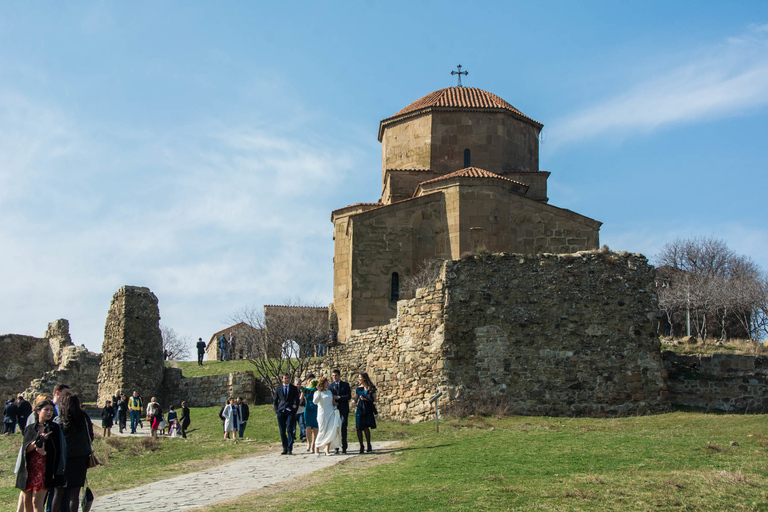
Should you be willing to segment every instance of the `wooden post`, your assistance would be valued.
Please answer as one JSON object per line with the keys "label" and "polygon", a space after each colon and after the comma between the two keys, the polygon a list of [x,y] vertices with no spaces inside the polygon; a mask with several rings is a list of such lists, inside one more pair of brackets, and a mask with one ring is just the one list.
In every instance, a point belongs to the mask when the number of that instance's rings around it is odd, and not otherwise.
{"label": "wooden post", "polygon": [[435,407],[436,432],[439,433],[439,416],[438,399],[443,395],[442,391],[438,391],[434,396],[429,399],[429,404],[434,403]]}

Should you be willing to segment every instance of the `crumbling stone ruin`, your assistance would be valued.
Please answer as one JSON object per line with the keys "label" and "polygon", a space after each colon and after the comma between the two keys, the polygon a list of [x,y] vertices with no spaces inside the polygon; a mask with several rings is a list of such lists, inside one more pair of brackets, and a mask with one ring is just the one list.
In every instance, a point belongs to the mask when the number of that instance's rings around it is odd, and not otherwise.
{"label": "crumbling stone ruin", "polygon": [[123,286],[114,294],[106,321],[101,369],[98,378],[98,404],[103,405],[118,389],[128,395],[134,390],[138,390],[147,399],[160,392],[165,368],[164,364],[161,332],[159,326],[160,317],[157,298],[147,287]]}
{"label": "crumbling stone ruin", "polygon": [[443,405],[450,406],[480,400],[506,405],[513,414],[571,416],[614,416],[666,411],[669,406],[666,377],[655,332],[657,305],[653,284],[653,270],[643,255],[602,251],[587,251],[570,254],[500,254],[466,257],[445,262],[440,279],[431,287],[418,290],[416,299],[398,302],[398,315],[389,324],[351,332],[348,340],[329,349],[329,355],[315,370],[323,374],[338,366],[349,377],[360,371],[367,371],[379,388],[379,412],[384,417],[408,421],[426,420],[434,413],[427,400],[438,391],[444,392]]}
{"label": "crumbling stone ruin", "polygon": [[0,394],[8,396],[22,392],[27,396],[51,393],[53,385],[58,382],[66,382],[88,402],[96,399],[96,380],[102,355],[90,352],[84,347],[73,346],[69,331],[69,322],[65,319],[60,319],[48,324],[48,328],[43,338],[14,334],[0,335],[0,348],[4,356],[0,361]]}

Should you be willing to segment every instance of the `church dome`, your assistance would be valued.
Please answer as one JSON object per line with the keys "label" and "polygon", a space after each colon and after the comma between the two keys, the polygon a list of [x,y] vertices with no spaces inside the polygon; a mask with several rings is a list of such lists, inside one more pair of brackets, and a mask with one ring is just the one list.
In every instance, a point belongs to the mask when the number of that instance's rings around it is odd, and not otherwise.
{"label": "church dome", "polygon": [[389,119],[437,107],[453,109],[475,109],[506,110],[538,125],[539,123],[521,112],[502,98],[496,95],[478,88],[464,87],[450,87],[435,91],[411,103]]}

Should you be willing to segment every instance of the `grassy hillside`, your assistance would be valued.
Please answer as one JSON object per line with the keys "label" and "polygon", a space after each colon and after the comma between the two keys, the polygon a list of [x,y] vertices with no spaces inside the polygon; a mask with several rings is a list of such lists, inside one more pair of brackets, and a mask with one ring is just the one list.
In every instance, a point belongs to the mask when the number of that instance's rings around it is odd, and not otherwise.
{"label": "grassy hillside", "polygon": [[[243,511],[273,507],[277,510],[316,511],[375,510],[707,510],[768,510],[768,418],[764,415],[720,415],[680,412],[663,415],[617,419],[527,417],[475,417],[443,421],[438,435],[432,422],[411,425],[382,421],[374,439],[403,441],[394,451],[353,458],[333,469],[333,486],[322,475],[301,480],[297,490],[283,490],[278,494],[269,488],[238,498],[237,502],[207,508],[216,512]],[[154,447],[137,438],[106,442],[96,439],[97,452],[105,465],[89,472],[89,480],[99,494],[148,482],[184,473],[278,447],[279,437],[275,418],[269,406],[254,406],[245,442],[223,442],[217,408],[193,409],[190,442],[164,438]],[[21,435],[0,438],[0,512],[12,512],[16,495],[12,470]],[[370,465],[371,461],[388,463]]]}
{"label": "grassy hillside", "polygon": [[181,369],[184,377],[196,377],[212,375],[226,374],[239,371],[254,371],[255,366],[246,360],[237,360],[233,361],[204,361],[203,366],[199,366],[196,361],[165,361],[166,367],[173,367]]}

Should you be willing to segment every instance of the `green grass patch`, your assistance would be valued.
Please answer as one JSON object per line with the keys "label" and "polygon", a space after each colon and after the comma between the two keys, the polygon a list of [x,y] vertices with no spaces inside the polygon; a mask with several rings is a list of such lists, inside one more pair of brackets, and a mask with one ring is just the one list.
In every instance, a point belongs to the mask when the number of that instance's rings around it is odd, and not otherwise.
{"label": "green grass patch", "polygon": [[235,360],[231,361],[204,361],[203,366],[199,366],[196,361],[165,361],[166,367],[173,367],[181,369],[184,377],[196,377],[226,374],[243,371],[251,371],[255,373],[255,366],[247,360]]}
{"label": "green grass patch", "polygon": [[[768,424],[766,415],[715,415],[690,412],[678,412],[662,415],[619,419],[518,417],[497,418],[477,416],[442,421],[440,433],[435,433],[432,421],[413,425],[385,421],[373,432],[374,440],[401,440],[395,449],[355,458],[339,464],[333,471],[333,481],[344,482],[340,490],[323,477],[303,479],[304,489],[270,494],[269,489],[245,495],[234,502],[205,508],[214,512],[237,512],[257,509],[338,511],[355,510],[550,510],[555,511],[632,510],[714,511],[731,510],[768,511]],[[96,450],[106,464],[88,473],[90,483],[100,495],[279,447],[279,433],[271,406],[254,406],[246,435],[251,439],[246,442],[224,442],[217,408],[192,409],[193,429],[188,443],[174,439],[161,439],[156,446],[140,439],[96,440]],[[21,436],[0,438],[2,471],[0,477],[0,512],[13,511],[16,495],[12,470]],[[354,449],[355,433],[349,435]]]}
{"label": "green grass patch", "polygon": [[413,510],[495,510],[610,511],[664,510],[687,511],[768,510],[766,456],[768,452],[765,416],[709,415],[679,412],[666,415],[618,419],[515,417],[500,419],[474,417],[443,422],[439,435],[422,425],[405,427],[408,439],[391,454],[375,454],[389,462],[362,469],[346,463],[334,470],[334,481],[347,480],[341,500],[338,489],[319,477],[312,486],[295,493],[274,495],[254,494],[238,499],[237,503],[207,507],[210,512],[234,512],[259,509],[339,511],[368,510],[386,511]]}

